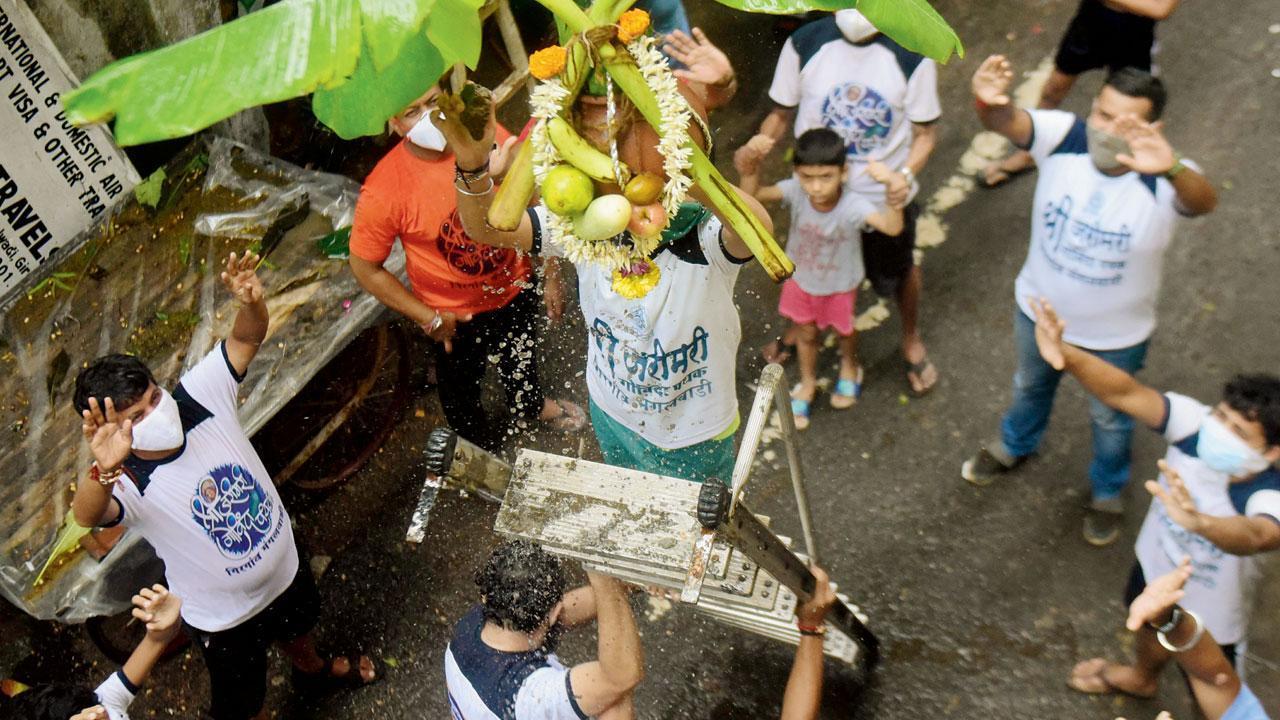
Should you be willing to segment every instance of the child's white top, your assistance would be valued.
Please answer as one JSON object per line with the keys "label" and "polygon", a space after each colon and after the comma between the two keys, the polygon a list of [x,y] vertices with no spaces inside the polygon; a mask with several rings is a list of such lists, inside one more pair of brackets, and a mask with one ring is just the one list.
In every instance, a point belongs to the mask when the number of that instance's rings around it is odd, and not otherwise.
{"label": "child's white top", "polygon": [[896,171],[906,163],[912,140],[912,123],[934,122],[942,115],[937,90],[937,68],[934,61],[905,49],[882,34],[863,44],[850,43],[841,33],[832,15],[802,26],[786,41],[779,57],[769,95],[779,105],[798,109],[793,128],[796,136],[812,128],[827,127],[839,133],[848,144],[849,188],[878,204],[883,203],[884,187],[860,170],[870,160],[880,160]]}
{"label": "child's white top", "polygon": [[121,522],[147,539],[165,564],[170,591],[183,598],[182,615],[187,623],[208,633],[225,630],[260,612],[291,584],[299,563],[290,521],[276,489],[238,419],[237,389],[239,381],[222,342],[184,375],[172,393],[179,406],[186,442],[178,454],[163,461],[145,461],[132,456],[124,464],[130,476],[115,484],[113,494],[123,507]]}
{"label": "child's white top", "polygon": [[[736,355],[741,336],[740,319],[732,296],[742,262],[731,258],[720,244],[721,221],[708,212],[691,233],[667,245],[652,260],[661,271],[659,283],[643,298],[632,300],[613,292],[611,272],[594,263],[576,263],[579,280],[579,300],[588,333],[587,382],[590,398],[608,415],[649,442],[666,449],[682,448],[719,436],[738,419],[735,381]],[[559,257],[559,244],[542,239],[547,209],[539,205],[530,212],[534,220],[533,252]]]}
{"label": "child's white top", "polygon": [[797,266],[792,278],[809,295],[821,296],[847,292],[856,288],[865,277],[861,246],[861,232],[867,216],[876,211],[869,200],[854,192],[843,191],[835,207],[825,212],[814,208],[808,196],[795,178],[789,178],[776,184],[782,192],[782,202],[790,209],[791,215],[786,253]]}
{"label": "child's white top", "polygon": [[1181,210],[1169,179],[1131,172],[1112,177],[1099,171],[1090,158],[1084,121],[1068,111],[1032,110],[1033,137],[1029,149],[1039,169],[1033,204],[1029,253],[1015,283],[1016,301],[1028,317],[1034,317],[1027,298],[1047,296],[1066,323],[1065,341],[1093,350],[1112,350],[1136,345],[1151,336],[1156,324],[1156,308],[1164,257]]}

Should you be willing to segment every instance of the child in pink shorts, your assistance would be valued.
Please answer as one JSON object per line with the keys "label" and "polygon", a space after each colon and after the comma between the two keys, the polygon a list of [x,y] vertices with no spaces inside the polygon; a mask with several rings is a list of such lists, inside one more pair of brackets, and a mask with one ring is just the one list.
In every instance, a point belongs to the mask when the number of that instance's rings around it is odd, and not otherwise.
{"label": "child in pink shorts", "polygon": [[[861,392],[862,370],[857,358],[857,332],[853,322],[857,290],[865,275],[860,244],[864,225],[893,236],[903,229],[902,208],[878,209],[860,195],[844,191],[847,176],[845,143],[837,133],[824,127],[805,131],[796,141],[793,177],[763,188],[758,177],[760,161],[773,147],[772,137],[757,135],[735,153],[735,165],[741,175],[741,188],[765,203],[779,201],[790,209],[791,220],[786,251],[797,267],[793,276],[783,283],[778,312],[794,324],[801,381],[792,391],[792,406],[798,430],[807,427],[817,385],[817,356],[820,331],[831,327],[840,337],[841,366],[830,400],[831,407],[844,410],[854,405]],[[865,170],[876,181],[887,184],[894,174],[884,164],[872,161]]]}

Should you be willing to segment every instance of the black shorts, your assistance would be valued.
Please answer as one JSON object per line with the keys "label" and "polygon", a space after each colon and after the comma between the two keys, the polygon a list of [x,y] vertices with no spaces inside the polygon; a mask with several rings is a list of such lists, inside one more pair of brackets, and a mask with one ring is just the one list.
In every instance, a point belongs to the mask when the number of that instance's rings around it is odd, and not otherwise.
{"label": "black shorts", "polygon": [[[1126,586],[1124,601],[1126,612],[1135,599],[1143,592],[1147,583],[1140,563],[1135,560]],[[1218,644],[1231,666],[1236,667],[1236,644]]]}
{"label": "black shorts", "polygon": [[889,236],[877,230],[869,229],[863,231],[861,236],[862,254],[866,275],[876,293],[883,297],[895,297],[914,264],[914,252],[916,237],[916,226],[920,211],[919,207],[913,200],[904,210],[904,229],[898,236]]}
{"label": "black shorts", "polygon": [[1060,72],[1074,76],[1090,70],[1105,68],[1111,72],[1127,66],[1147,71],[1151,71],[1155,21],[1148,18],[1113,10],[1104,6],[1097,0],[1084,0],[1063,37],[1055,57],[1055,65]]}
{"label": "black shorts", "polygon": [[186,626],[188,632],[203,654],[210,678],[211,700],[210,716],[215,720],[249,720],[260,712],[265,701],[267,676],[267,650],[274,643],[295,640],[311,631],[318,618],[319,594],[306,559],[300,559],[298,571],[289,587],[262,611],[238,625],[223,631],[209,632]]}

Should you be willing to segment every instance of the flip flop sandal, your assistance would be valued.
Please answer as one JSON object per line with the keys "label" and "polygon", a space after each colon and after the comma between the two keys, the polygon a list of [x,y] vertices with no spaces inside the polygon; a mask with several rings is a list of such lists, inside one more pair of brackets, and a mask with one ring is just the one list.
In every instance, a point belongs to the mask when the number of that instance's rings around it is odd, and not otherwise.
{"label": "flip flop sandal", "polygon": [[795,343],[789,344],[784,342],[782,336],[778,336],[772,341],[764,346],[761,351],[762,356],[767,362],[784,365],[795,355],[796,347]]}
{"label": "flip flop sandal", "polygon": [[936,386],[939,378],[935,378],[933,383],[921,390],[916,390],[910,376],[913,374],[923,382],[925,371],[932,367],[937,375],[937,370],[927,355],[916,363],[904,360],[904,365],[906,369],[908,385],[910,391],[916,398],[927,396]]}
{"label": "flip flop sandal", "polygon": [[848,409],[855,405],[862,393],[863,381],[863,369],[859,366],[856,379],[838,378],[835,384],[830,400],[831,407],[838,410]]}
{"label": "flip flop sandal", "polygon": [[804,430],[809,426],[810,422],[811,402],[792,397],[791,402],[791,408],[794,418],[795,426],[797,430]]}
{"label": "flip flop sandal", "polygon": [[1101,659],[1096,659],[1098,663],[1097,668],[1094,672],[1079,676],[1074,674],[1068,679],[1067,683],[1070,688],[1084,694],[1095,695],[1103,695],[1122,694],[1141,699],[1152,699],[1154,694],[1144,695],[1127,691],[1108,680],[1105,673],[1109,667],[1113,667],[1114,663]]}
{"label": "flip flop sandal", "polygon": [[564,432],[579,432],[586,426],[586,414],[580,406],[570,401],[561,399],[552,399],[561,408],[562,414],[558,416],[544,421],[557,430]]}
{"label": "flip flop sandal", "polygon": [[[292,682],[295,690],[304,695],[325,695],[344,690],[358,689],[380,682],[385,675],[385,666],[377,657],[358,653],[336,654],[327,658],[325,669],[314,673],[303,672],[294,667],[292,671]],[[332,671],[333,665],[339,658],[345,658],[348,663],[348,671],[342,675],[334,675]],[[370,660],[374,674],[373,679],[365,681],[361,669],[361,658]]]}

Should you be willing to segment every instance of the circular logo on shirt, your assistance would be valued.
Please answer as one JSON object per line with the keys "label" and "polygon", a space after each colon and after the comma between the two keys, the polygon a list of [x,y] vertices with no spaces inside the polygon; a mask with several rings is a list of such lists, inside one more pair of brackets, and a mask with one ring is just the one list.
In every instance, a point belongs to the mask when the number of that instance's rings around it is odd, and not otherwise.
{"label": "circular logo on shirt", "polygon": [[217,466],[199,482],[191,502],[192,515],[225,557],[233,559],[243,558],[260,545],[270,528],[274,507],[273,500],[267,495],[258,481],[243,467],[234,464]]}
{"label": "circular logo on shirt", "polygon": [[883,146],[892,128],[894,116],[892,106],[880,95],[870,88],[854,82],[834,86],[822,101],[821,114],[821,124],[839,133],[847,144],[849,156],[864,156]]}
{"label": "circular logo on shirt", "polygon": [[487,276],[499,270],[512,266],[515,260],[515,250],[508,248],[502,248],[477,244],[466,235],[460,217],[455,208],[441,225],[437,240],[437,248],[450,267],[465,275],[472,276]]}

